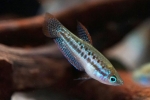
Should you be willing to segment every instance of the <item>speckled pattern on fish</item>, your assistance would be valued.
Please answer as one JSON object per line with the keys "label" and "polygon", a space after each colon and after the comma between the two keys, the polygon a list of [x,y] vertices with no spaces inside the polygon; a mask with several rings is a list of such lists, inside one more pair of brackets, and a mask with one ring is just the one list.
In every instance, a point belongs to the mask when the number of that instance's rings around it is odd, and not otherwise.
{"label": "speckled pattern on fish", "polygon": [[58,46],[60,50],[70,63],[77,69],[81,71],[85,71],[90,77],[99,81],[105,84],[112,85],[122,85],[123,83],[122,79],[120,77],[117,72],[114,68],[112,64],[97,50],[92,46],[92,41],[90,36],[87,30],[82,24],[78,22],[78,26],[77,26],[79,37],[79,38],[62,25],[55,17],[50,14],[47,13],[45,19],[43,27],[44,33],[47,36],[53,38],[55,42]]}

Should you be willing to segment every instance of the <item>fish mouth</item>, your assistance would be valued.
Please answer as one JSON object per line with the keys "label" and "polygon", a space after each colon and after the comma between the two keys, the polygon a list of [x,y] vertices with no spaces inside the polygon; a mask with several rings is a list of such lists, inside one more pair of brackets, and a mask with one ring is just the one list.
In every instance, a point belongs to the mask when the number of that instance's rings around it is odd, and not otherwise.
{"label": "fish mouth", "polygon": [[118,85],[119,86],[124,84],[125,83],[121,80],[119,81],[118,81],[116,85]]}
{"label": "fish mouth", "polygon": [[110,84],[116,86],[120,86],[124,84],[124,82],[122,80],[118,80],[116,83]]}

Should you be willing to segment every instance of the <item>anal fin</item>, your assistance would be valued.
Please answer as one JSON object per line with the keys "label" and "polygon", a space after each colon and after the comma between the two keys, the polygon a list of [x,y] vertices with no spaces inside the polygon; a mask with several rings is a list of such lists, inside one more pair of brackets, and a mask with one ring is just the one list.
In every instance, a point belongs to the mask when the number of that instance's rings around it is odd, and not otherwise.
{"label": "anal fin", "polygon": [[64,42],[63,39],[59,38],[55,38],[57,39],[54,39],[59,48],[62,52],[63,54],[72,65],[77,69],[81,71],[84,71],[84,69],[81,65],[75,58],[72,54],[71,52]]}

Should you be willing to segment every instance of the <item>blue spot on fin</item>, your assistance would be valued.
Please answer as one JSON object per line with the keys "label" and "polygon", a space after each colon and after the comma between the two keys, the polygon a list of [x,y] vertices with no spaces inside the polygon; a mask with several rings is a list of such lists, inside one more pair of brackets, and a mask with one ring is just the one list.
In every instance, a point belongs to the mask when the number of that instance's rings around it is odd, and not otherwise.
{"label": "blue spot on fin", "polygon": [[88,43],[92,44],[92,40],[90,35],[87,29],[79,22],[78,21],[77,29],[79,37],[83,40],[88,42]]}
{"label": "blue spot on fin", "polygon": [[68,48],[64,42],[63,44],[63,39],[59,38],[55,38],[54,40],[55,42],[58,46],[60,50],[61,50],[63,54],[72,65],[77,69],[81,71],[84,71],[84,69],[81,65],[75,58],[72,54],[70,50]]}

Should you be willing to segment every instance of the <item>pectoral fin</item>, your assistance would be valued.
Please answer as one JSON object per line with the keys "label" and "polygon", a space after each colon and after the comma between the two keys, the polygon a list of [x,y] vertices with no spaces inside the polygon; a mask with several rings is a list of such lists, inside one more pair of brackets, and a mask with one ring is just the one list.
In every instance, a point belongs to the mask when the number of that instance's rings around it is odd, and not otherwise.
{"label": "pectoral fin", "polygon": [[82,78],[74,79],[75,80],[88,80],[93,78],[90,77],[80,77]]}
{"label": "pectoral fin", "polygon": [[92,79],[88,74],[84,73],[84,74],[80,76],[82,77],[75,79],[73,80],[87,80]]}
{"label": "pectoral fin", "polygon": [[92,40],[90,35],[87,29],[79,22],[78,21],[77,29],[79,37],[83,40],[88,42],[88,43],[92,44]]}

